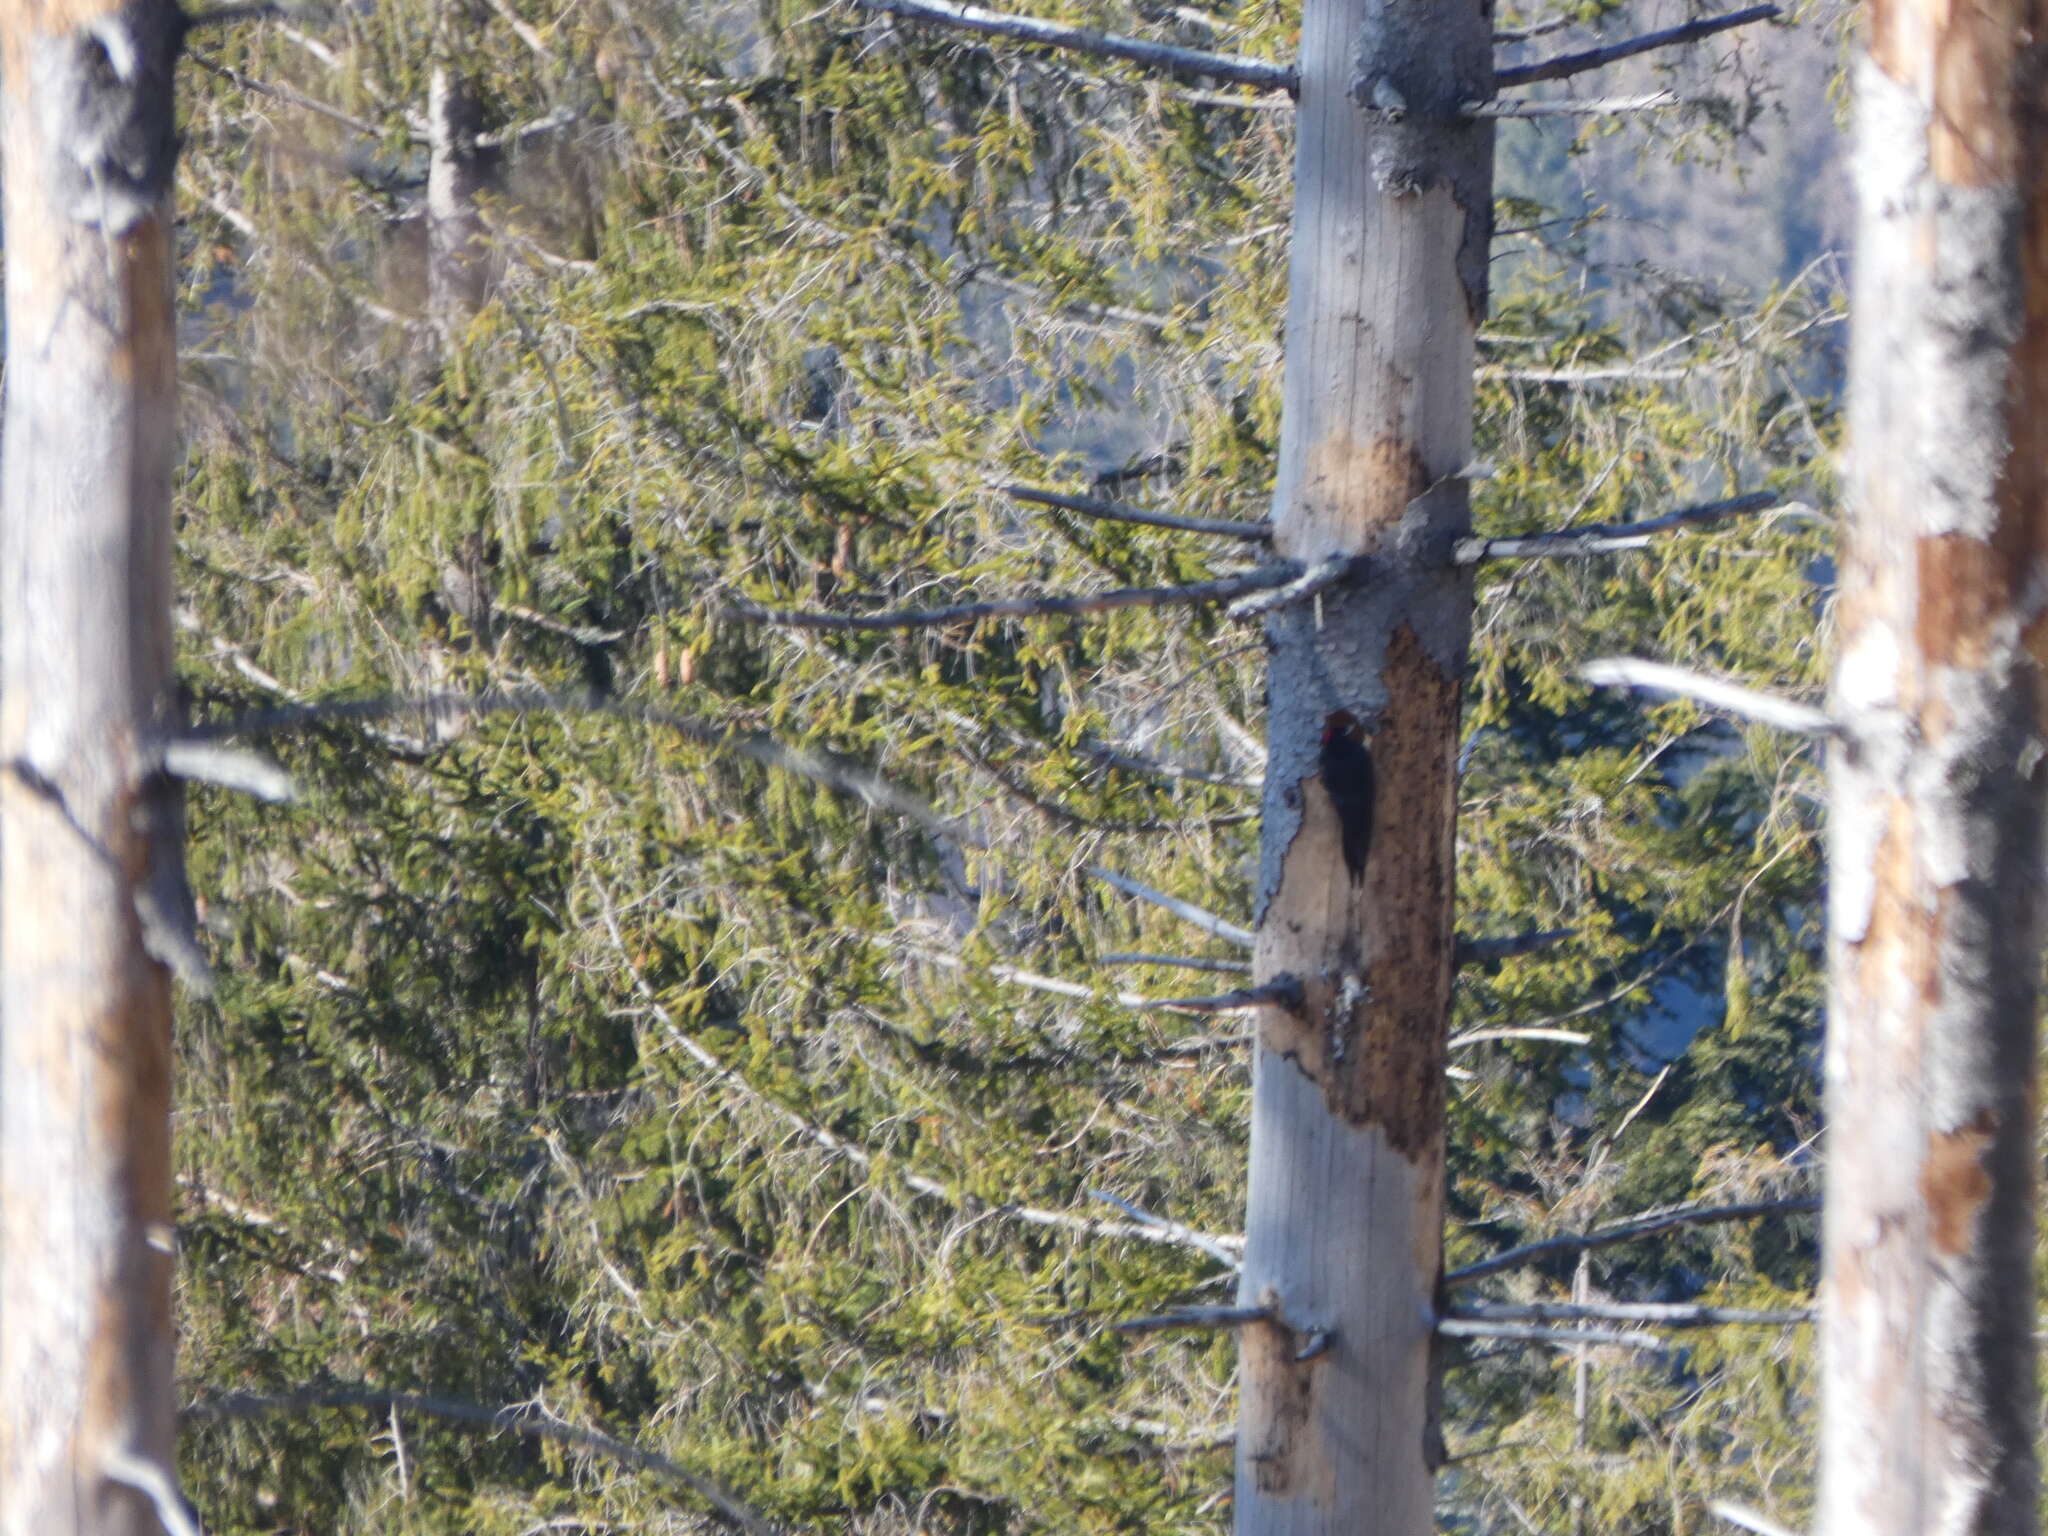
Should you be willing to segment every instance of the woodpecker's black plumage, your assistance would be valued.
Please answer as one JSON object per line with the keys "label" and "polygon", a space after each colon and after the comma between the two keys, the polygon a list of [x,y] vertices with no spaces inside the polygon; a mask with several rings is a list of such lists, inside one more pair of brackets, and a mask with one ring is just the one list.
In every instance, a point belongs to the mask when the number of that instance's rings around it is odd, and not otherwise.
{"label": "woodpecker's black plumage", "polygon": [[1342,852],[1352,884],[1362,884],[1372,836],[1375,782],[1371,755],[1362,738],[1363,729],[1359,721],[1347,711],[1335,711],[1326,718],[1319,759],[1319,776],[1336,812],[1341,830]]}

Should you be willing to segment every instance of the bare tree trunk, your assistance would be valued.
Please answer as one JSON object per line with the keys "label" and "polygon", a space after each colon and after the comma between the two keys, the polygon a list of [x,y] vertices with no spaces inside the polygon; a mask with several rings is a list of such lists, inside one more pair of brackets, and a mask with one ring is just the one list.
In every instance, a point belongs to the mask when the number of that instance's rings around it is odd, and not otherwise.
{"label": "bare tree trunk", "polygon": [[[1371,558],[1364,578],[1270,618],[1270,715],[1256,966],[1259,980],[1294,975],[1306,997],[1302,1011],[1265,1010],[1256,1053],[1243,1303],[1270,1308],[1276,1322],[1244,1330],[1235,1518],[1240,1536],[1421,1535],[1433,1530],[1433,1475],[1441,1457],[1434,1407],[1433,1318],[1441,1266],[1444,1045],[1452,976],[1455,758],[1469,635],[1469,583],[1450,563],[1452,541],[1467,530],[1474,332],[1485,303],[1491,208],[1491,126],[1459,111],[1492,91],[1489,8],[1472,0],[1309,0],[1304,22],[1283,429],[1273,515],[1277,552],[1310,563],[1343,552]],[[1362,723],[1377,786],[1361,879],[1354,880],[1323,771],[1322,739],[1342,711]]]}
{"label": "bare tree trunk", "polygon": [[2047,83],[2031,15],[2018,7],[1960,8],[1914,0],[1874,4],[1857,78],[1860,194],[1851,375],[1851,513],[1842,562],[1833,709],[1845,732],[1832,757],[1827,1187],[1824,1234],[1822,1530],[1848,1533],[2031,1532],[2038,1528],[2033,1322],[2035,1024],[2042,942],[2044,665],[2048,655],[2048,214],[2037,104]]}
{"label": "bare tree trunk", "polygon": [[0,147],[6,230],[6,400],[0,456],[0,1048],[0,1531],[9,1536],[140,1536],[160,1530],[154,1499],[168,1499],[173,1436],[169,973],[145,951],[144,915],[168,887],[182,890],[173,790],[153,768],[171,694],[170,487],[176,429],[171,230],[167,195],[175,152],[170,91],[181,22],[172,0],[59,7],[4,0]]}
{"label": "bare tree trunk", "polygon": [[428,114],[429,144],[427,207],[429,306],[434,323],[448,340],[460,334],[482,306],[486,292],[488,247],[477,199],[486,182],[476,141],[482,125],[480,104],[468,79],[444,63],[436,65],[430,77]]}

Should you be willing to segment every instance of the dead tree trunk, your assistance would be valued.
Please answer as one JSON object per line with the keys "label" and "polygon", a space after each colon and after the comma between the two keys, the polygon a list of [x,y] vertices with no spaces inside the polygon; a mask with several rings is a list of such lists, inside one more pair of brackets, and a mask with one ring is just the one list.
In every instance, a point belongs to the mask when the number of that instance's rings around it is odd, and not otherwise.
{"label": "dead tree trunk", "polygon": [[2017,7],[1953,8],[1920,0],[1874,0],[1857,79],[1861,216],[1853,299],[1850,514],[1842,560],[1833,712],[1843,735],[1832,754],[1827,1190],[1824,1239],[1822,1502],[1818,1527],[1830,1533],[2031,1532],[2038,1528],[2033,1324],[2035,1024],[2042,938],[2043,744],[2048,732],[2048,210],[2039,107],[2048,78],[2030,14]]}
{"label": "dead tree trunk", "polygon": [[486,294],[488,245],[477,198],[486,184],[478,138],[482,124],[480,104],[469,80],[446,63],[436,65],[430,77],[428,113],[429,148],[427,207],[429,310],[434,323],[448,342],[458,337],[481,308]]}
{"label": "dead tree trunk", "polygon": [[[1244,1329],[1235,1510],[1240,1536],[1419,1536],[1434,1529],[1432,1476],[1440,1459],[1431,1346],[1441,1255],[1445,1035],[1452,978],[1455,763],[1469,624],[1469,582],[1451,563],[1452,542],[1467,530],[1475,325],[1484,310],[1491,211],[1491,126],[1460,111],[1492,90],[1488,7],[1479,0],[1309,0],[1304,20],[1283,429],[1273,514],[1277,552],[1304,562],[1361,554],[1346,584],[1269,617],[1270,717],[1256,962],[1260,981],[1295,976],[1305,999],[1299,1010],[1265,1009],[1256,1050],[1243,1303],[1269,1309],[1272,1322]],[[1363,725],[1376,792],[1360,879],[1353,876],[1324,774],[1323,739],[1341,711]]]}
{"label": "dead tree trunk", "polygon": [[175,369],[168,190],[175,151],[171,84],[181,20],[173,0],[51,6],[4,0],[0,130],[6,237],[6,398],[0,458],[0,1057],[0,1531],[9,1536],[146,1536],[173,1499],[169,974],[145,949],[144,914],[165,887],[181,888],[172,793],[157,771],[171,685],[170,558]]}

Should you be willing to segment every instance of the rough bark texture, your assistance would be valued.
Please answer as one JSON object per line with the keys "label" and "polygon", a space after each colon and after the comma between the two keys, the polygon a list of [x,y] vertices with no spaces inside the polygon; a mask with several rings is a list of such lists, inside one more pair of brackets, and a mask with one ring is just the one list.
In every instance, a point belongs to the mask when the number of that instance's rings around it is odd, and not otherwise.
{"label": "rough bark texture", "polygon": [[[1272,1308],[1279,1323],[1244,1330],[1236,1528],[1247,1536],[1430,1532],[1438,1448],[1431,1344],[1441,1259],[1444,1043],[1452,974],[1455,756],[1469,623],[1469,584],[1450,556],[1467,528],[1474,328],[1483,310],[1491,210],[1491,125],[1458,116],[1459,105],[1491,94],[1490,8],[1476,0],[1309,0],[1304,25],[1283,432],[1273,521],[1278,552],[1308,562],[1341,552],[1370,556],[1366,579],[1270,619],[1270,720],[1256,962],[1259,980],[1296,976],[1306,997],[1302,1011],[1265,1010],[1256,1051],[1243,1301]],[[1346,872],[1335,812],[1316,772],[1323,728],[1339,709],[1364,723],[1378,786],[1370,853],[1361,884]]]}
{"label": "rough bark texture", "polygon": [[0,1092],[0,1528],[7,1536],[140,1536],[160,1530],[152,1502],[131,1489],[136,1467],[170,1468],[172,1429],[169,975],[146,951],[139,892],[180,886],[171,787],[150,769],[152,744],[164,723],[171,675],[169,506],[175,386],[170,237],[171,80],[181,22],[170,0],[111,5],[6,1],[0,12],[0,177],[5,184],[6,400],[0,467]]}
{"label": "rough bark texture", "polygon": [[1832,757],[1828,1182],[1824,1236],[1822,1530],[1848,1533],[2031,1532],[2038,1529],[2033,1321],[2035,1023],[2042,934],[2044,691],[2048,557],[2048,224],[2037,106],[2045,97],[2038,10],[2013,0],[1959,9],[1931,0],[1875,0],[1858,77],[1858,234],[1851,383],[1852,505],[1841,570],[1834,710],[1846,733]]}

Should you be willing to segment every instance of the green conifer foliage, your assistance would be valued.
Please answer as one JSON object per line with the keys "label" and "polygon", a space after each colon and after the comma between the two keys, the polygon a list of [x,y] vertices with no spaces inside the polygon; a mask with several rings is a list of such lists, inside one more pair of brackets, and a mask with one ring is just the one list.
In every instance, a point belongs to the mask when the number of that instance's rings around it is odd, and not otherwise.
{"label": "green conifer foliage", "polygon": [[[1238,987],[1243,950],[1093,876],[1099,866],[1247,924],[1263,686],[1259,632],[1208,604],[847,633],[755,623],[749,608],[874,611],[1212,579],[1263,559],[1256,543],[1081,517],[1005,495],[1018,482],[1222,519],[1263,517],[1275,447],[1291,137],[1281,104],[1146,80],[1120,67],[936,34],[849,8],[378,4],[203,36],[186,129],[188,461],[180,545],[186,671],[202,721],[263,717],[302,794],[288,811],[195,792],[192,861],[220,986],[182,1011],[180,1150],[186,1485],[215,1533],[769,1529],[856,1533],[1217,1532],[1227,1528],[1234,1347],[1223,1333],[1112,1333],[1111,1322],[1230,1297],[1229,1237],[1242,1223],[1245,1017],[1130,1005]],[[1574,932],[1550,948],[1467,967],[1457,1002],[1449,1264],[1670,1204],[1804,1192],[1818,1026],[1813,757],[1797,742],[1586,689],[1580,662],[1636,652],[1793,689],[1816,685],[1823,517],[1806,509],[1671,535],[1622,556],[1490,564],[1481,575],[1460,873],[1467,933]],[[1764,485],[1818,502],[1831,426],[1812,342],[1832,316],[1814,282],[1757,300],[1666,285],[1596,313],[1560,245],[1517,261],[1488,328],[1482,533],[1632,519]],[[1464,1340],[1446,1351],[1450,1452],[1444,1506],[1471,1529],[1696,1530],[1705,1496],[1803,1509],[1803,1340],[1776,1329],[1673,1334],[1667,1356]],[[490,298],[452,341],[426,326],[420,122],[430,64],[449,34],[490,120]],[[1595,1298],[1798,1306],[1812,1277],[1810,1224],[1785,1213],[1593,1250],[1583,1278]],[[1074,20],[1273,59],[1291,51],[1293,13],[1082,6]],[[1459,1286],[1451,1300],[1570,1300],[1569,1256]],[[1684,336],[1685,379],[1556,381]],[[1098,1194],[1221,1241],[1192,1245]],[[1191,956],[1215,971],[1107,958]]]}

